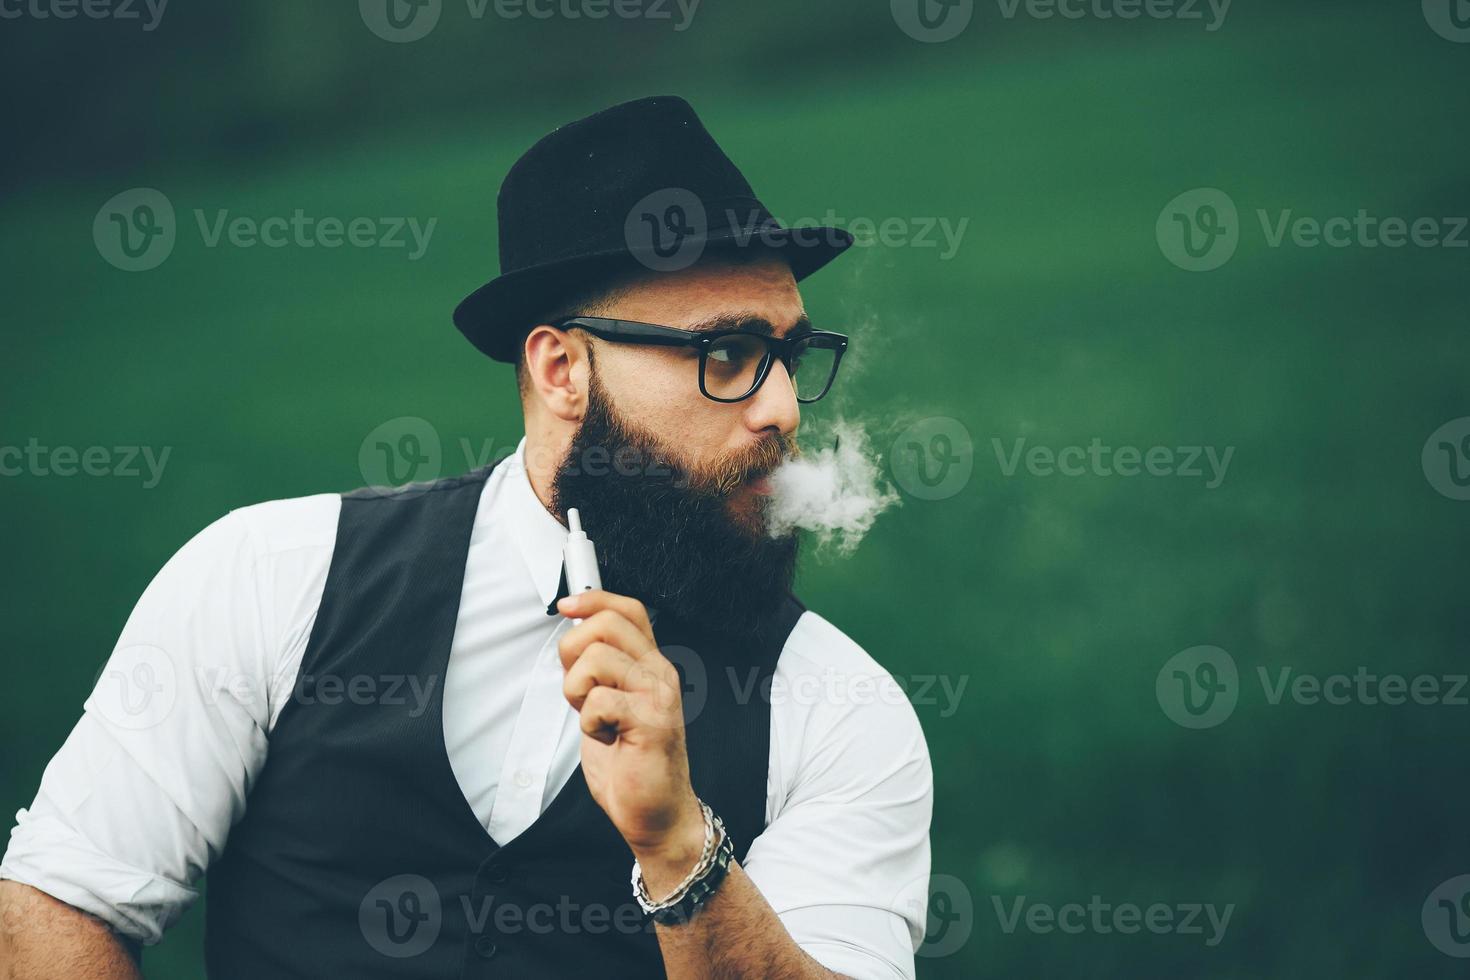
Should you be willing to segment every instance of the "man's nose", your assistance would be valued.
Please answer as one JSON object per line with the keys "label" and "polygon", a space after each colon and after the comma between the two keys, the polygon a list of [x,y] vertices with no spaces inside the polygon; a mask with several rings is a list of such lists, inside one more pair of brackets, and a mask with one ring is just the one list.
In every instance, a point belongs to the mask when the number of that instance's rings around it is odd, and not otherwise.
{"label": "man's nose", "polygon": [[760,432],[773,427],[784,435],[792,435],[800,423],[800,409],[793,382],[784,364],[779,360],[775,360],[759,390],[747,401],[746,424],[753,432]]}

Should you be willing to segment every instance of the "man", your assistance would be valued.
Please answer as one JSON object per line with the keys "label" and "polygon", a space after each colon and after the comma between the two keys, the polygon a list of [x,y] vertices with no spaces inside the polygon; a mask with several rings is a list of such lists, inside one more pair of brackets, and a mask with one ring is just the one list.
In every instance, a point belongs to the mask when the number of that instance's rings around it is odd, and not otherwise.
{"label": "man", "polygon": [[[873,695],[892,680],[857,644],[790,595],[797,540],[765,532],[768,475],[793,448],[800,403],[819,400],[833,384],[847,339],[810,326],[796,284],[852,242],[834,229],[780,230],[683,99],[659,96],[618,106],[554,131],[520,158],[499,193],[501,275],[466,299],[454,316],[462,332],[491,358],[516,363],[527,432],[513,456],[487,468],[432,484],[270,502],[231,512],[173,556],[139,601],[77,727],[47,770],[33,807],[21,812],[3,863],[4,947],[17,977],[135,977],[136,944],[154,943],[192,901],[207,869],[206,963],[211,978],[252,977],[909,977],[923,929],[933,777],[922,732],[907,701]],[[565,515],[575,507],[596,547],[604,588],[567,595]]]}

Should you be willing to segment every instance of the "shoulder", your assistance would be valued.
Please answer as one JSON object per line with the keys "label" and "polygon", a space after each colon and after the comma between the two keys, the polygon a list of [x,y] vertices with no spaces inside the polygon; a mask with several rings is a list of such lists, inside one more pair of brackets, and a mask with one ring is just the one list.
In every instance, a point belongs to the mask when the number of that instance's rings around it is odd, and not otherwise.
{"label": "shoulder", "polygon": [[329,553],[335,537],[339,499],[334,493],[269,501],[232,509],[192,535],[167,561],[149,587],[187,595],[200,591],[236,588],[266,569],[274,558],[295,551],[324,547]]}
{"label": "shoulder", "polygon": [[308,641],[323,594],[335,550],[342,496],[330,492],[308,496],[271,500],[235,509],[217,522],[242,552],[249,552],[249,566],[236,565],[235,587],[239,601],[256,609],[264,630],[264,665],[278,680],[294,675]]}
{"label": "shoulder", "polygon": [[240,541],[258,557],[263,558],[303,548],[330,547],[334,544],[342,497],[334,492],[264,501],[231,510],[205,532],[218,528],[221,537]]}
{"label": "shoulder", "polygon": [[[340,498],[332,493],[268,501],[231,510],[195,534],[166,561],[137,600],[118,640],[113,657],[135,656],[138,650],[152,650],[178,675],[200,678],[212,703],[223,703],[211,685],[223,685],[263,729],[267,729],[280,703],[279,693],[293,678],[317,612],[333,554]],[[96,694],[89,701],[105,707]],[[234,693],[248,690],[249,698]]]}
{"label": "shoulder", "polygon": [[169,605],[186,608],[192,600],[217,604],[229,597],[234,606],[290,604],[293,591],[309,590],[325,576],[334,548],[341,497],[332,493],[268,501],[232,509],[199,531],[175,551],[150,584],[149,593],[162,593]]}
{"label": "shoulder", "polygon": [[808,609],[798,619],[778,660],[772,689],[787,685],[792,699],[810,702],[809,706],[826,708],[831,715],[862,714],[865,721],[875,722],[882,718],[889,724],[917,731],[918,721],[901,682],[853,638],[819,613]]}
{"label": "shoulder", "polygon": [[787,639],[778,664],[778,670],[785,669],[794,673],[831,668],[851,673],[857,673],[890,675],[859,643],[830,621],[808,607],[800,616]]}

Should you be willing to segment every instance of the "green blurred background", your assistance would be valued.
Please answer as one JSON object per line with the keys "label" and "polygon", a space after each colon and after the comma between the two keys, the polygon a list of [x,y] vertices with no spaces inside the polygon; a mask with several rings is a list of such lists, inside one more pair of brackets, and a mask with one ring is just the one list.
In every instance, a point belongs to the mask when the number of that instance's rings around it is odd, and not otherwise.
{"label": "green blurred background", "polygon": [[[971,478],[938,500],[907,492],[851,559],[806,560],[798,591],[900,677],[967,679],[959,705],[918,704],[935,765],[936,935],[919,961],[920,976],[1453,977],[1465,966],[1434,947],[1420,909],[1439,883],[1470,871],[1463,705],[1270,704],[1256,672],[1446,674],[1465,672],[1470,503],[1439,492],[1420,451],[1441,424],[1467,416],[1467,248],[1272,247],[1255,215],[1441,217],[1470,215],[1470,46],[1437,34],[1419,3],[1236,3],[1215,31],[1204,20],[1011,17],[993,0],[952,40],[920,44],[883,0],[705,2],[682,32],[671,21],[476,18],[450,0],[433,32],[408,44],[381,40],[352,3],[172,4],[152,31],[136,20],[0,20],[8,124],[0,234],[4,295],[0,445],[169,447],[163,479],[22,474],[0,478],[0,640],[10,681],[0,689],[0,811],[27,806],[138,594],[171,553],[216,516],[250,502],[361,485],[359,448],[373,429],[402,415],[428,419],[443,441],[445,473],[469,468],[459,446],[512,448],[522,432],[511,370],[479,358],[448,322],[453,303],[495,271],[494,194],[509,163],[550,127],[622,99],[671,91],[688,97],[780,218],[969,220],[959,250],[875,245],[856,250],[803,286],[818,323],[852,330],[857,347],[840,395],[807,410],[806,423],[861,420],[886,460],[905,427],[963,433],[973,448]],[[422,259],[399,249],[206,248],[192,212],[264,217],[301,210],[314,217],[409,216],[438,222]],[[1233,903],[1225,937],[1005,931],[996,908],[1026,902]],[[1225,479],[1006,474],[994,447],[1234,446]],[[177,246],[157,269],[129,274],[102,260],[91,230],[104,201],[135,186],[159,188],[178,212]],[[1169,720],[1154,683],[1172,655],[1203,643],[1226,649],[1239,667],[1239,706],[1217,727],[1191,731]],[[1239,249],[1213,272],[1184,272],[1167,258],[1154,223],[1177,194],[1219,187],[1239,206]],[[150,977],[200,977],[201,907],[145,958]]]}

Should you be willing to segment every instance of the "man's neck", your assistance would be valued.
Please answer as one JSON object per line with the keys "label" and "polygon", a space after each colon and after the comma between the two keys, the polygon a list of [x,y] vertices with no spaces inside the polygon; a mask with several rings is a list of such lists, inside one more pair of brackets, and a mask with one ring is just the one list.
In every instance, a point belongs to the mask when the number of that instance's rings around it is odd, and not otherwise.
{"label": "man's neck", "polygon": [[528,424],[526,433],[525,462],[528,480],[539,502],[560,522],[563,518],[552,508],[553,492],[557,472],[569,444],[569,438],[558,438],[550,432]]}

